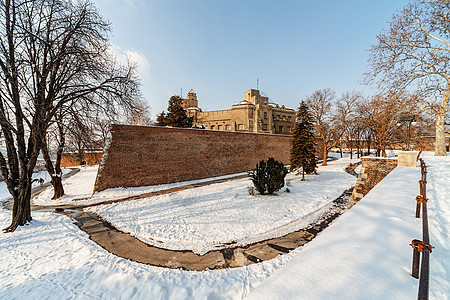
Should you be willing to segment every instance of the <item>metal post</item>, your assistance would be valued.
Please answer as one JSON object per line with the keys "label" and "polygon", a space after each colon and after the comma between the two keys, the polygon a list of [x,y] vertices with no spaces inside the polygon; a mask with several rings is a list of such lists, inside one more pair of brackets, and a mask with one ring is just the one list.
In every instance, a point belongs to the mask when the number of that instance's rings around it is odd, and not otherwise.
{"label": "metal post", "polygon": [[408,128],[407,143],[408,152],[410,150],[412,150],[410,144],[411,127],[411,122],[413,121],[409,120],[408,121],[407,126]]}
{"label": "metal post", "polygon": [[[430,249],[426,247],[425,248],[422,253],[422,262],[421,266],[419,288],[418,295],[418,299],[422,300],[428,299],[429,287],[429,259]],[[423,201],[422,208],[422,218],[423,238],[423,242],[428,245],[430,244],[429,237],[428,223],[427,212],[427,201]],[[427,169],[424,164],[423,173],[423,183],[422,192],[423,192],[422,196],[426,199],[426,187]]]}
{"label": "metal post", "polygon": [[412,270],[412,276],[417,279],[419,279],[419,272],[420,256],[420,252],[415,248],[413,248],[413,253]]}

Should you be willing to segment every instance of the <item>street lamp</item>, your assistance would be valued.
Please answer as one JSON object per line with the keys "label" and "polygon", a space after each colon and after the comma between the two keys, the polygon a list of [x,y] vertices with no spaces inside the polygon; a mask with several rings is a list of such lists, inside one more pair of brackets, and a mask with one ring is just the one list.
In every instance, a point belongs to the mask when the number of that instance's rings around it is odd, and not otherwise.
{"label": "street lamp", "polygon": [[400,118],[399,123],[398,121],[397,126],[402,126],[400,125],[406,124],[407,126],[407,146],[404,150],[408,151],[412,151],[414,149],[412,149],[410,144],[411,136],[411,125],[415,126],[417,123],[415,120],[415,115],[411,116],[407,116]]}

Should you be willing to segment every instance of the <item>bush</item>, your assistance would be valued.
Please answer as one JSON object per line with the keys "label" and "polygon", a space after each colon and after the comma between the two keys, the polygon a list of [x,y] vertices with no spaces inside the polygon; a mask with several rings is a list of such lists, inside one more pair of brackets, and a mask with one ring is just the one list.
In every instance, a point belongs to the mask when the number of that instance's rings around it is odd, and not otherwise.
{"label": "bush", "polygon": [[288,171],[281,162],[276,161],[274,158],[269,158],[266,163],[263,159],[252,172],[248,172],[255,187],[260,194],[272,194],[277,191],[281,189],[284,185],[284,179]]}

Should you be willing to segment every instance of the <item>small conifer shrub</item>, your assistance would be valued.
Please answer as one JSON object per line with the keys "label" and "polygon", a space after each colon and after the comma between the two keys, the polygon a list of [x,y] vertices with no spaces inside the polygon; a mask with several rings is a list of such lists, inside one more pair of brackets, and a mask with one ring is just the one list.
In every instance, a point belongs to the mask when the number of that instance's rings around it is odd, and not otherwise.
{"label": "small conifer shrub", "polygon": [[257,164],[255,169],[248,173],[256,189],[261,195],[268,194],[272,194],[277,191],[281,189],[284,185],[284,179],[288,171],[281,162],[276,161],[274,158],[269,158],[267,161],[261,160],[259,164]]}

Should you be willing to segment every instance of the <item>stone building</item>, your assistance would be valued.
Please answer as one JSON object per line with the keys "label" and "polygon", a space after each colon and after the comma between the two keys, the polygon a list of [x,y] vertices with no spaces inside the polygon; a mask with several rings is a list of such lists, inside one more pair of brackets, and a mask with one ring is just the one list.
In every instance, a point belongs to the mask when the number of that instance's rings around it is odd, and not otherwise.
{"label": "stone building", "polygon": [[270,102],[268,97],[261,96],[259,90],[251,89],[245,92],[243,100],[235,104],[228,110],[211,111],[203,112],[198,106],[197,94],[191,89],[186,98],[182,100],[182,106],[187,112],[188,116],[193,117],[194,121],[194,125],[204,125],[208,129],[215,130],[238,131],[242,131],[262,133],[285,134],[290,134],[295,124],[296,113],[294,109],[286,108],[285,106]]}

